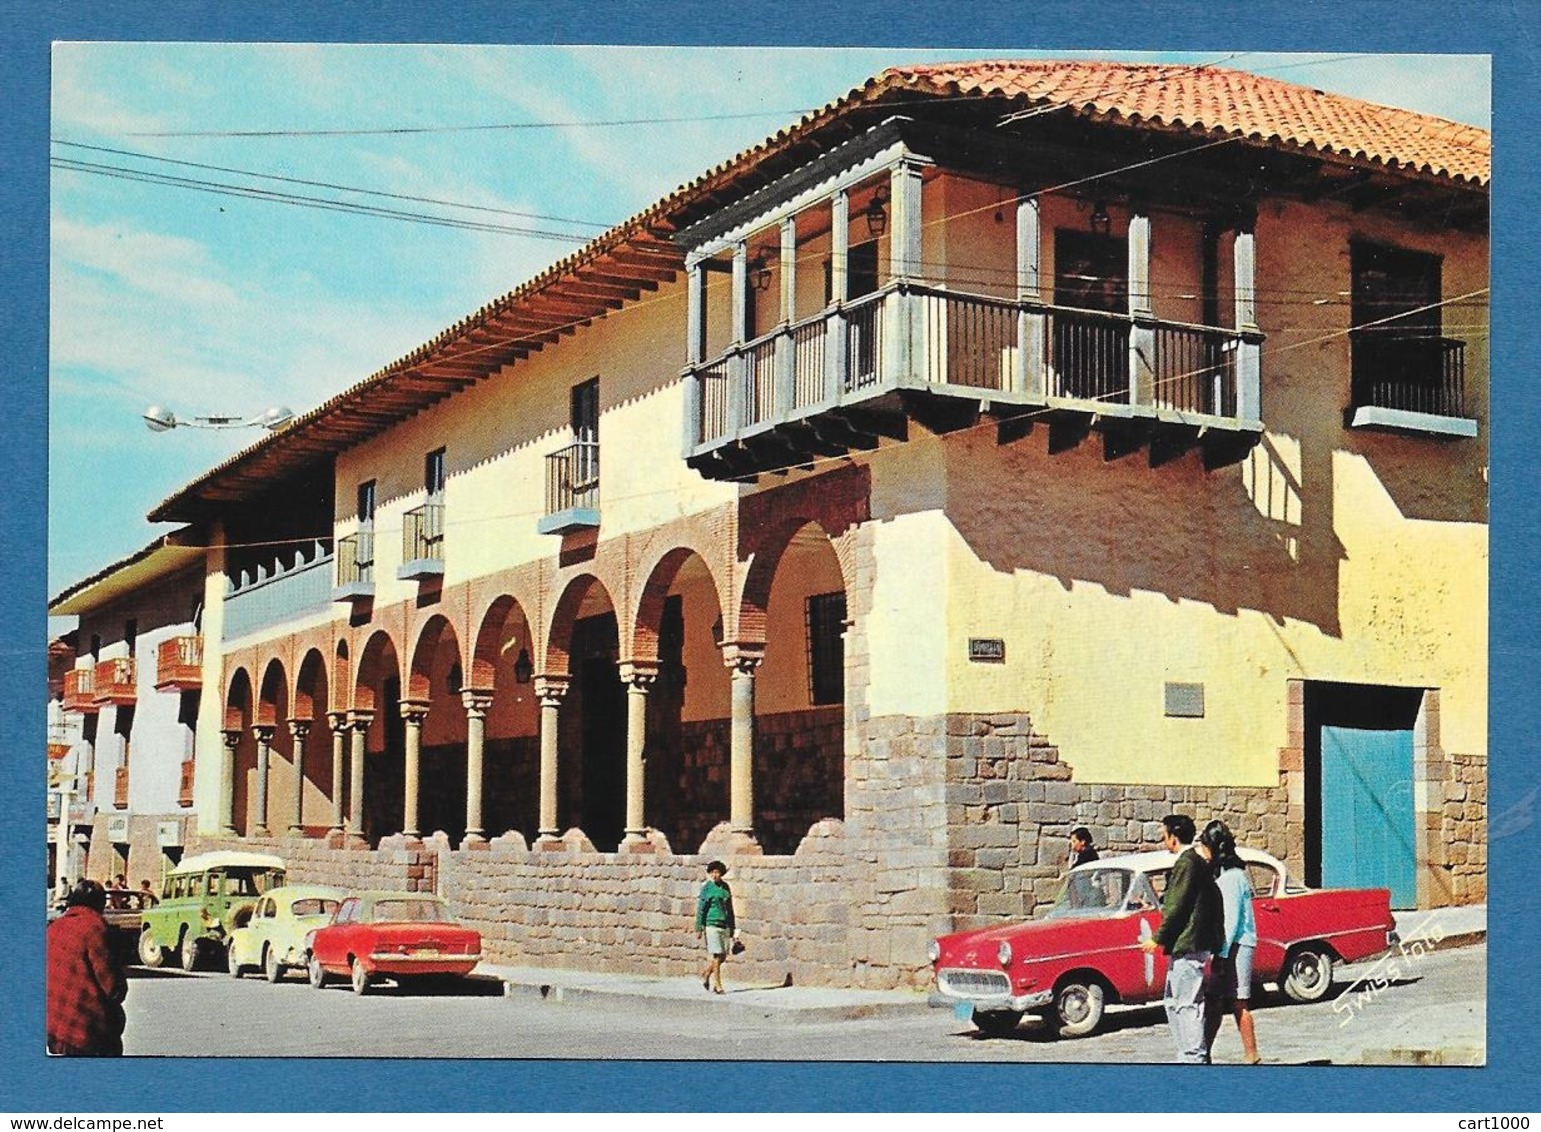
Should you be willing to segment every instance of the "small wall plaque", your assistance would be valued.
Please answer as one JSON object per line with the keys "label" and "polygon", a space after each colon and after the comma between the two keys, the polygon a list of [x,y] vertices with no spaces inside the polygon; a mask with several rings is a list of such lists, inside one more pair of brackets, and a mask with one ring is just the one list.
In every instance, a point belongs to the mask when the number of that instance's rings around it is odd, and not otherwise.
{"label": "small wall plaque", "polygon": [[165,820],[157,823],[157,845],[162,848],[175,847],[181,846],[182,842],[180,831],[180,823],[175,820]]}
{"label": "small wall plaque", "polygon": [[973,662],[1003,663],[1005,659],[1005,644],[1003,639],[995,638],[970,638],[968,643],[969,647],[969,660]]}
{"label": "small wall plaque", "polygon": [[1168,682],[1165,686],[1165,715],[1169,717],[1188,718],[1202,718],[1205,714],[1205,704],[1204,687],[1203,683],[1184,683]]}

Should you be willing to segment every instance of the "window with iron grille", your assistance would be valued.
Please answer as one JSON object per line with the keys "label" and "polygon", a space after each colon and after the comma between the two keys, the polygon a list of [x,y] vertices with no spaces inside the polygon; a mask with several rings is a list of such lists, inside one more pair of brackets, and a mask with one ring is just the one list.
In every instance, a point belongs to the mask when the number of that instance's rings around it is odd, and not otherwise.
{"label": "window with iron grille", "polygon": [[806,604],[809,682],[811,703],[816,706],[843,703],[844,688],[843,671],[843,635],[846,616],[846,601],[844,592],[810,595]]}

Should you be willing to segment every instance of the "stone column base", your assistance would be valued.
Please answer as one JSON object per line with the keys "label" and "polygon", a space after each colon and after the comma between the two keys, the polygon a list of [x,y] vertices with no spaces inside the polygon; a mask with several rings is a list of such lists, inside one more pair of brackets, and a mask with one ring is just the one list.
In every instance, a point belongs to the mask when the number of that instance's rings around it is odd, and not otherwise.
{"label": "stone column base", "polygon": [[618,852],[622,854],[647,855],[653,855],[658,853],[658,847],[643,833],[628,832],[618,846]]}
{"label": "stone column base", "polygon": [[727,854],[734,856],[762,856],[764,850],[752,832],[740,831],[733,831],[728,837],[725,847]]}
{"label": "stone column base", "polygon": [[551,852],[557,852],[566,851],[567,846],[564,839],[552,833],[540,833],[531,846],[532,850]]}
{"label": "stone column base", "polygon": [[350,849],[369,849],[369,844],[367,838],[362,835],[349,833],[344,836],[344,847]]}
{"label": "stone column base", "polygon": [[463,839],[460,845],[461,851],[484,851],[490,849],[490,841],[480,834],[468,833]]}

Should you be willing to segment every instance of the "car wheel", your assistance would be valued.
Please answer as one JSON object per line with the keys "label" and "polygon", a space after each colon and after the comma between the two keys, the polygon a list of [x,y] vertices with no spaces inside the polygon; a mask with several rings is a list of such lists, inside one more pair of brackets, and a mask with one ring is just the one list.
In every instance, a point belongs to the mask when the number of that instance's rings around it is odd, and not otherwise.
{"label": "car wheel", "polygon": [[972,1016],[972,1022],[981,1033],[991,1037],[1004,1037],[1016,1030],[1023,1016],[1021,1012],[1010,1010],[986,1010],[974,1009]]}
{"label": "car wheel", "polygon": [[190,930],[185,932],[179,946],[179,963],[183,969],[190,972],[195,970],[200,956],[199,940]]}
{"label": "car wheel", "polygon": [[264,947],[263,961],[263,973],[269,983],[276,983],[280,981],[284,972],[284,966],[279,963],[277,953],[271,946]]}
{"label": "car wheel", "polygon": [[322,989],[328,981],[329,976],[317,958],[313,955],[308,955],[306,965],[309,983],[314,989]]}
{"label": "car wheel", "polygon": [[235,942],[232,939],[226,947],[227,969],[230,975],[235,978],[240,978],[244,970],[243,966],[239,961]]}
{"label": "car wheel", "polygon": [[162,966],[165,960],[165,951],[155,939],[151,931],[147,928],[141,932],[138,943],[138,956],[140,964],[148,968],[158,968]]}
{"label": "car wheel", "polygon": [[1061,1037],[1081,1037],[1093,1033],[1101,1023],[1104,1014],[1105,996],[1103,987],[1094,980],[1068,982],[1060,987],[1055,996],[1054,1009]]}
{"label": "car wheel", "polygon": [[1333,963],[1331,955],[1319,947],[1307,946],[1295,951],[1286,962],[1281,981],[1281,987],[1287,997],[1296,1002],[1313,1002],[1321,1000],[1328,992],[1332,983]]}
{"label": "car wheel", "polygon": [[359,958],[354,958],[350,969],[351,985],[354,995],[364,995],[372,982],[370,975]]}

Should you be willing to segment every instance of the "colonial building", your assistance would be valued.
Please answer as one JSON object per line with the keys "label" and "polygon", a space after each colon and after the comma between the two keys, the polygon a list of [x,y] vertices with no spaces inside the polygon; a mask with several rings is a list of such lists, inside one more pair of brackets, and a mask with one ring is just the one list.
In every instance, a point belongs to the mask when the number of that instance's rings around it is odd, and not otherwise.
{"label": "colonial building", "polygon": [[208,540],[194,793],[201,838],[271,845],[299,878],[440,888],[504,960],[686,972],[694,961],[689,915],[704,853],[729,859],[756,977],[883,986],[922,981],[933,934],[1030,911],[1054,890],[1068,828],[1085,823],[1113,850],[1148,846],[1165,811],[1224,817],[1314,883],[1386,885],[1402,907],[1485,898],[1487,133],[1225,69],[995,61],[892,69],[709,173],[168,497],[149,518],[190,523]]}
{"label": "colonial building", "polygon": [[50,616],[77,616],[77,628],[60,641],[68,644],[68,655],[61,655],[60,746],[49,751],[57,763],[55,794],[68,829],[62,836],[54,828],[52,846],[68,845],[62,874],[66,880],[87,876],[104,882],[123,873],[134,887],[147,878],[158,885],[163,867],[178,860],[192,821],[194,738],[201,700],[203,658],[200,625],[207,556],[203,543],[184,530],[161,538],[57,595],[49,604]]}

